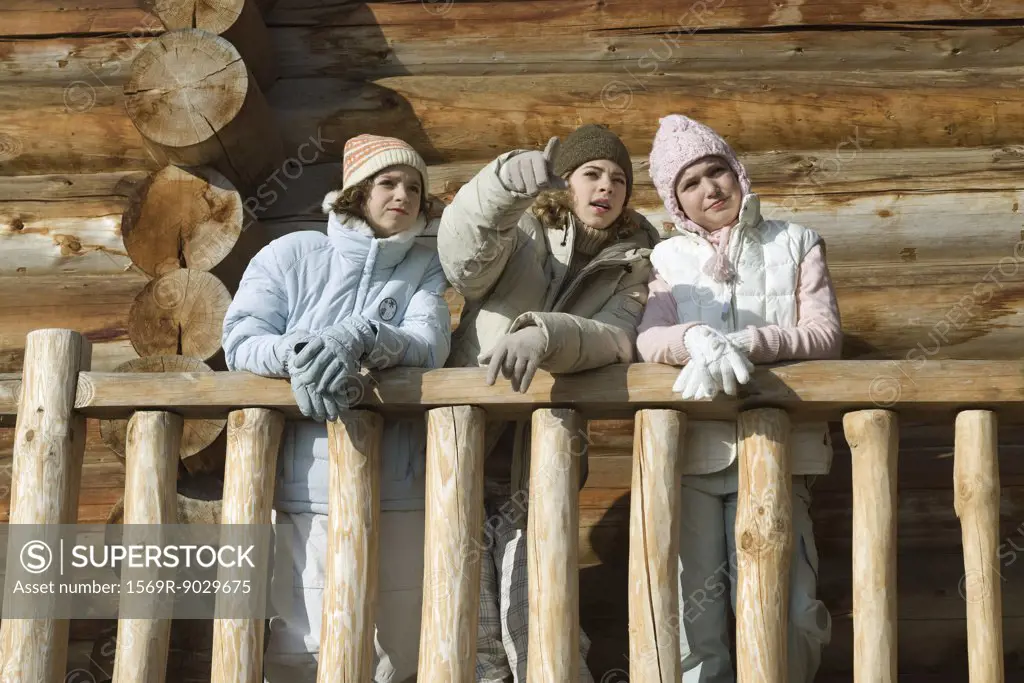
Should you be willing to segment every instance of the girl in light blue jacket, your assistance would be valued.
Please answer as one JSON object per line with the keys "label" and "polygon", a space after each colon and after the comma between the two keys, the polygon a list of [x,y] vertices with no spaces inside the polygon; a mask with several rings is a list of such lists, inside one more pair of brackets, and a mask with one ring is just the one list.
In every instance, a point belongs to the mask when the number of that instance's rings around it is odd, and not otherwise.
{"label": "girl in light blue jacket", "polygon": [[[224,322],[223,342],[228,368],[273,377],[288,377],[301,412],[316,422],[292,422],[284,432],[275,493],[275,524],[293,524],[293,577],[274,577],[292,583],[292,603],[271,621],[264,671],[266,683],[313,683],[316,679],[327,554],[328,452],[325,420],[333,420],[346,408],[360,368],[381,369],[398,365],[437,368],[444,365],[450,349],[450,313],[443,296],[447,283],[434,247],[416,240],[427,231],[426,202],[427,168],[422,158],[408,144],[393,138],[364,135],[349,140],[344,149],[342,190],[328,193],[323,206],[329,217],[327,232],[299,231],[271,242],[249,264]],[[375,683],[398,683],[413,679],[416,674],[423,576],[425,425],[423,418],[388,421],[382,438],[380,555],[378,586]]]}

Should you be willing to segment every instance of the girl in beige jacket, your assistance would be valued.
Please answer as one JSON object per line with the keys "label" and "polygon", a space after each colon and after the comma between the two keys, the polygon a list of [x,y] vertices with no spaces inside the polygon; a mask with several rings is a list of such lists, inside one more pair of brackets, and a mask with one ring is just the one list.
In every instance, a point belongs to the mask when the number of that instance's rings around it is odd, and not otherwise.
{"label": "girl in beige jacket", "polygon": [[[517,150],[501,155],[462,188],[442,216],[437,245],[446,276],[467,302],[447,366],[488,366],[487,383],[494,384],[500,371],[516,391],[526,392],[538,367],[553,373],[570,373],[633,360],[636,332],[646,300],[650,269],[649,256],[659,236],[642,216],[626,208],[634,180],[628,152],[619,138],[604,126],[586,125],[574,131],[560,148],[554,137],[544,152]],[[485,542],[478,550],[482,569],[477,681],[485,683],[525,682],[527,668],[526,475],[529,471],[529,423],[489,423],[487,433]],[[582,435],[579,456],[585,480],[586,435]],[[583,661],[581,681],[593,681]],[[581,654],[585,661],[587,639],[581,632]]]}

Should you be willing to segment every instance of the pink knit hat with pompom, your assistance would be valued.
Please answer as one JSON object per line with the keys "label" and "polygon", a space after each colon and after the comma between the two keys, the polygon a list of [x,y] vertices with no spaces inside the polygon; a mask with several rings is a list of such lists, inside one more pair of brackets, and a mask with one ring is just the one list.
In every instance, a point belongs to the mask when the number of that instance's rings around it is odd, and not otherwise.
{"label": "pink knit hat with pompom", "polygon": [[[684,230],[706,236],[707,232],[685,215],[676,198],[675,185],[681,173],[694,162],[709,156],[717,156],[725,159],[737,177],[744,195],[750,194],[750,182],[745,169],[728,143],[709,126],[683,115],[670,115],[660,119],[660,125],[653,142],[649,160],[649,172],[654,185],[677,229]],[[706,270],[720,281],[731,279],[733,272],[725,257],[726,244],[720,242],[717,257],[707,264]]]}
{"label": "pink knit hat with pompom", "polygon": [[738,178],[744,195],[750,193],[750,184],[747,172],[728,143],[712,129],[704,124],[683,115],[670,115],[660,119],[660,125],[653,142],[649,160],[649,172],[655,187],[678,229],[701,232],[701,228],[687,218],[678,203],[675,191],[675,184],[681,173],[691,164],[707,156],[718,156],[725,159]]}

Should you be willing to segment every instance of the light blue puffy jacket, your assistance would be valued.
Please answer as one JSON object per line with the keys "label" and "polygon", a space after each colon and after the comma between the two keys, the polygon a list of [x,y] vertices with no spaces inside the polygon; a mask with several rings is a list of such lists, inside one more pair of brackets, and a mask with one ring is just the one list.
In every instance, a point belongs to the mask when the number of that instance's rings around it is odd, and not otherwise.
{"label": "light blue puffy jacket", "polygon": [[[427,224],[423,217],[412,230],[384,239],[374,237],[369,225],[353,215],[330,213],[327,232],[300,231],[275,240],[260,251],[247,268],[225,318],[222,342],[228,368],[271,377],[289,376],[274,347],[282,335],[298,329],[315,333],[350,316],[361,316],[374,323],[378,333],[374,349],[364,357],[364,367],[379,369],[392,365],[438,368],[444,365],[450,350],[450,313],[443,296],[448,285],[434,247],[416,239],[426,232]],[[327,513],[329,477],[326,426],[305,421],[290,423],[283,434],[274,505],[281,511]],[[381,455],[381,509],[423,509],[425,457],[425,419],[387,420],[384,430]]]}

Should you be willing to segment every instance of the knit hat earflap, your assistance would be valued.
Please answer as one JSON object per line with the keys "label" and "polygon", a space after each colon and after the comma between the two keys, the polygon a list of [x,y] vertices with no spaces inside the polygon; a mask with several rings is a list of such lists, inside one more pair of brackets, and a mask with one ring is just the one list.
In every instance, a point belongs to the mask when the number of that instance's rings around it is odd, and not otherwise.
{"label": "knit hat earflap", "polygon": [[423,185],[423,192],[426,193],[428,180],[427,167],[423,159],[411,145],[397,138],[363,134],[347,140],[343,154],[342,189],[329,192],[322,203],[325,214],[343,192],[389,167],[400,165],[412,166],[420,173]]}
{"label": "knit hat earflap", "polygon": [[554,161],[553,169],[558,176],[565,177],[587,162],[601,159],[611,161],[620,166],[626,176],[626,196],[624,204],[628,204],[633,188],[633,175],[631,159],[628,150],[620,138],[607,127],[599,124],[586,124],[579,127],[562,141]]}

